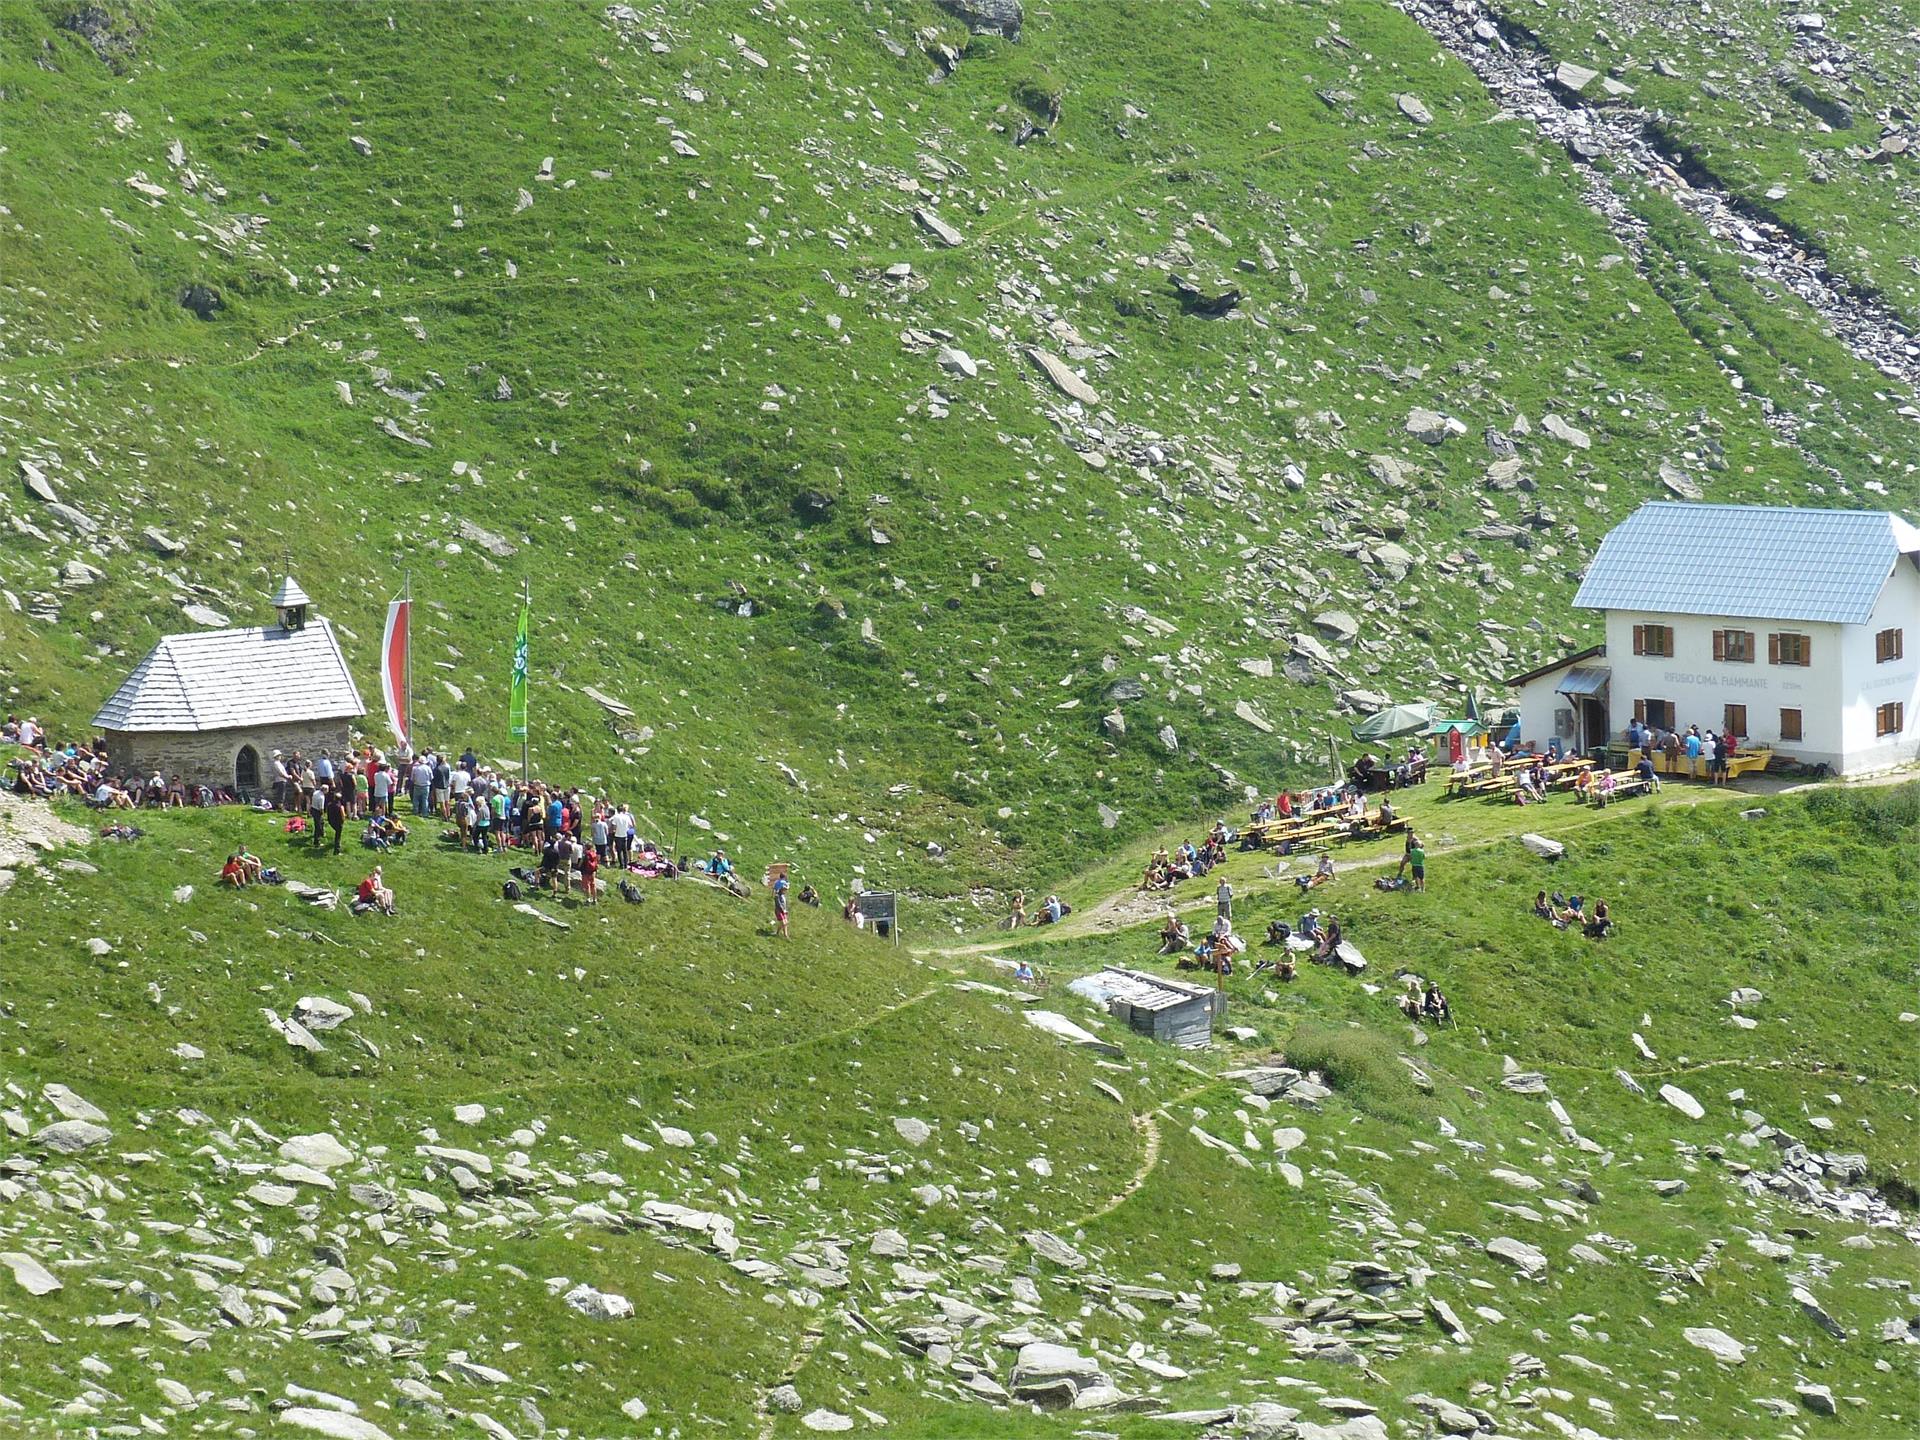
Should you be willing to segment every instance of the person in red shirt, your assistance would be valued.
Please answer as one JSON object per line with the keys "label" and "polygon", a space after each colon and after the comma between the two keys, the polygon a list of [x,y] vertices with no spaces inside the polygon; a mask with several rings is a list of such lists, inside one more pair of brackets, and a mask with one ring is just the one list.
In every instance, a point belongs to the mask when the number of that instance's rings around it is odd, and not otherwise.
{"label": "person in red shirt", "polygon": [[219,877],[221,883],[237,888],[244,887],[248,882],[246,871],[236,855],[231,854],[227,856]]}
{"label": "person in red shirt", "polygon": [[591,846],[581,846],[576,843],[575,850],[581,852],[578,864],[582,890],[587,904],[597,904],[597,873],[600,863],[597,851]]}
{"label": "person in red shirt", "polygon": [[394,914],[394,899],[392,891],[385,886],[380,866],[376,868],[361,882],[356,891],[356,909],[373,908],[387,914]]}

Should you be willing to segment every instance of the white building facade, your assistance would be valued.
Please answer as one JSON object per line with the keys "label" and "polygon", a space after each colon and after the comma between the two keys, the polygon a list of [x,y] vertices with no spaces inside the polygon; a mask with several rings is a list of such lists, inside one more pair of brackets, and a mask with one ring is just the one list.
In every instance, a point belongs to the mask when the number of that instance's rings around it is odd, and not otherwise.
{"label": "white building facade", "polygon": [[1667,730],[1733,733],[1745,747],[1768,746],[1784,757],[1847,775],[1890,768],[1920,759],[1920,530],[1885,512],[1820,511],[1662,503],[1648,505],[1610,533],[1595,556],[1574,603],[1604,612],[1605,645],[1509,680],[1520,690],[1523,741],[1577,751],[1620,741],[1632,719]]}

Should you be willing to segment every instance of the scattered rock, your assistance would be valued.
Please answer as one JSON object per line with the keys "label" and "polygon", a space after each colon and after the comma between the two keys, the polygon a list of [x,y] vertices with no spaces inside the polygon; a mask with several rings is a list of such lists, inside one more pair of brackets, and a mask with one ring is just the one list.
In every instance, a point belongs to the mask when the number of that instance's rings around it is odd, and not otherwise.
{"label": "scattered rock", "polygon": [[913,210],[913,219],[943,246],[950,248],[961,246],[964,237],[958,230],[932,210],[922,207]]}
{"label": "scattered rock", "polygon": [[922,1145],[932,1136],[931,1128],[923,1121],[910,1117],[895,1117],[893,1124],[896,1133],[909,1144],[916,1146]]}
{"label": "scattered rock", "polygon": [[1022,0],[935,0],[938,6],[962,21],[974,33],[998,34],[1009,40],[1018,40],[1023,20]]}
{"label": "scattered rock", "polygon": [[1048,1262],[1066,1269],[1077,1270],[1086,1269],[1090,1262],[1087,1257],[1061,1238],[1050,1231],[1027,1231],[1021,1237],[1035,1253]]}
{"label": "scattered rock", "polygon": [[277,1423],[310,1431],[337,1440],[391,1440],[386,1431],[361,1417],[335,1410],[317,1407],[292,1407],[278,1412]]}
{"label": "scattered rock", "polygon": [[0,1253],[0,1264],[10,1269],[15,1282],[31,1296],[38,1297],[63,1289],[63,1283],[30,1255],[19,1252]]}
{"label": "scattered rock", "polygon": [[1705,1115],[1704,1108],[1687,1092],[1671,1084],[1664,1084],[1659,1091],[1659,1096],[1671,1106],[1689,1118],[1695,1120],[1703,1119]]}
{"label": "scattered rock", "polygon": [[112,1138],[112,1131],[101,1125],[82,1120],[66,1120],[46,1126],[33,1135],[33,1143],[38,1147],[65,1154],[79,1153],[108,1143]]}
{"label": "scattered rock", "polygon": [[1716,1360],[1731,1364],[1743,1364],[1747,1357],[1748,1347],[1718,1328],[1710,1327],[1688,1327],[1683,1330],[1683,1338],[1689,1343],[1711,1354]]}
{"label": "scattered rock", "polygon": [[564,1298],[564,1303],[588,1319],[599,1321],[614,1321],[632,1318],[635,1312],[632,1303],[622,1295],[599,1291],[583,1283],[568,1291]]}
{"label": "scattered rock", "polygon": [[1800,1384],[1795,1386],[1796,1395],[1808,1410],[1821,1416],[1833,1416],[1837,1414],[1837,1405],[1830,1388],[1824,1385]]}
{"label": "scattered rock", "polygon": [[1591,440],[1587,433],[1569,424],[1556,415],[1548,413],[1542,421],[1542,429],[1549,435],[1578,450],[1588,450],[1591,446]]}
{"label": "scattered rock", "polygon": [[1548,1269],[1547,1257],[1535,1247],[1510,1237],[1497,1237],[1484,1245],[1489,1255],[1514,1267],[1527,1278],[1537,1280],[1545,1277]]}
{"label": "scattered rock", "polygon": [[1097,391],[1055,355],[1037,346],[1027,346],[1025,352],[1046,377],[1062,394],[1084,405],[1092,406],[1100,403]]}

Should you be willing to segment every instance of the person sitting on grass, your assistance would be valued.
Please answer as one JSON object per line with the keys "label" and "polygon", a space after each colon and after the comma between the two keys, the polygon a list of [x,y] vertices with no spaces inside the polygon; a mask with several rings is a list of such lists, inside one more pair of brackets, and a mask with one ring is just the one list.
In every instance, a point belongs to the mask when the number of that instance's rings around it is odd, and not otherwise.
{"label": "person sitting on grass", "polygon": [[1564,908],[1556,907],[1553,919],[1559,928],[1584,927],[1588,918],[1581,895],[1575,894],[1567,899]]}
{"label": "person sitting on grass", "polygon": [[1545,800],[1545,795],[1538,779],[1538,768],[1530,766],[1519,770],[1516,774],[1514,793],[1518,805],[1523,806]]}
{"label": "person sitting on grass", "polygon": [[1313,875],[1295,877],[1297,885],[1304,890],[1310,890],[1330,882],[1335,876],[1334,862],[1330,851],[1322,851]]}
{"label": "person sitting on grass", "polygon": [[1556,918],[1555,910],[1549,899],[1546,891],[1538,891],[1533,906],[1533,914],[1536,918],[1540,918],[1552,921]]}
{"label": "person sitting on grass", "polygon": [[1159,954],[1164,955],[1174,954],[1184,950],[1189,942],[1190,934],[1187,924],[1169,908],[1165,924],[1160,932],[1161,946]]}
{"label": "person sitting on grass", "polygon": [[1435,981],[1429,980],[1426,985],[1421,1006],[1423,1018],[1438,1024],[1451,1023],[1451,1012],[1449,1003]]}
{"label": "person sitting on grass", "polygon": [[245,873],[247,883],[252,884],[259,883],[264,863],[244,846],[235,857]]}
{"label": "person sitting on grass", "polygon": [[1284,945],[1291,936],[1292,930],[1283,920],[1275,919],[1269,923],[1266,933],[1265,944],[1270,946]]}
{"label": "person sitting on grass", "polygon": [[1027,960],[1023,959],[1016,962],[1013,977],[1018,983],[1030,985],[1037,983],[1037,976],[1031,964]]}
{"label": "person sitting on grass", "polygon": [[377,866],[359,884],[352,908],[354,913],[359,914],[374,910],[387,915],[396,914],[393,891],[385,885],[381,868]]}
{"label": "person sitting on grass", "polygon": [[235,854],[228,854],[219,876],[219,882],[224,885],[242,889],[249,883],[245,869]]}
{"label": "person sitting on grass", "polygon": [[1410,975],[1406,977],[1404,990],[1396,999],[1397,1006],[1408,1019],[1416,1021],[1420,1020],[1423,1004],[1423,996],[1420,982],[1417,977]]}
{"label": "person sitting on grass", "polygon": [[1604,899],[1596,902],[1592,915],[1584,925],[1584,934],[1589,938],[1599,939],[1606,938],[1613,928],[1608,905]]}
{"label": "person sitting on grass", "polygon": [[1329,916],[1327,924],[1321,932],[1316,945],[1316,958],[1323,960],[1334,957],[1343,939],[1342,929],[1336,916]]}
{"label": "person sitting on grass", "polygon": [[815,887],[810,883],[803,886],[797,897],[800,904],[815,908],[819,908],[821,904],[821,896]]}
{"label": "person sitting on grass", "polygon": [[1071,911],[1071,907],[1063,903],[1056,894],[1049,894],[1036,918],[1036,924],[1045,925],[1057,924]]}

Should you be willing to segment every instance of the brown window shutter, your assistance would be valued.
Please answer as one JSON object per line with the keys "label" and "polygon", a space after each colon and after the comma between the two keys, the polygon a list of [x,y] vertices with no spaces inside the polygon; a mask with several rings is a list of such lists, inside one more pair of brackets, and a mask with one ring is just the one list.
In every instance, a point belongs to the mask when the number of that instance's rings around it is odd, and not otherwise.
{"label": "brown window shutter", "polygon": [[1717,630],[1712,633],[1712,657],[1715,662],[1723,661],[1726,657],[1726,631]]}
{"label": "brown window shutter", "polygon": [[1769,633],[1769,663],[1779,665],[1781,648],[1780,642],[1781,638],[1778,633]]}
{"label": "brown window shutter", "polygon": [[1635,720],[1645,723],[1647,717],[1645,700],[1635,700],[1633,704],[1633,715]]}
{"label": "brown window shutter", "polygon": [[1811,636],[1801,637],[1799,645],[1799,664],[1811,666]]}
{"label": "brown window shutter", "polygon": [[1636,624],[1632,628],[1632,649],[1636,655],[1644,653],[1644,626]]}

